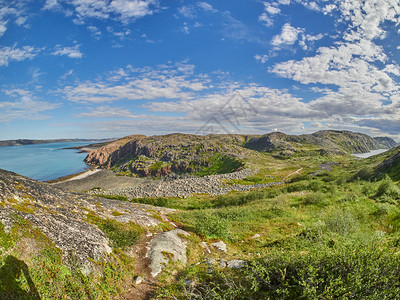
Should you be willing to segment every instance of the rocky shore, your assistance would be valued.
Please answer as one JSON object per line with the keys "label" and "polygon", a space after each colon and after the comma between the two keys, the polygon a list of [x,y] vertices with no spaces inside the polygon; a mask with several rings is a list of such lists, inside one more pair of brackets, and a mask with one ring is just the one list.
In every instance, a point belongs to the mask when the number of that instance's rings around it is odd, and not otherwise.
{"label": "rocky shore", "polygon": [[109,190],[100,189],[89,191],[90,194],[97,195],[118,195],[125,196],[129,198],[160,197],[187,197],[193,194],[200,194],[219,195],[228,193],[230,191],[246,191],[254,189],[263,188],[284,183],[282,181],[269,183],[249,185],[235,184],[227,184],[226,181],[237,179],[242,179],[248,176],[255,174],[256,170],[244,169],[238,172],[216,175],[211,175],[203,177],[192,177],[176,179],[151,180],[140,185],[128,187],[107,189]]}

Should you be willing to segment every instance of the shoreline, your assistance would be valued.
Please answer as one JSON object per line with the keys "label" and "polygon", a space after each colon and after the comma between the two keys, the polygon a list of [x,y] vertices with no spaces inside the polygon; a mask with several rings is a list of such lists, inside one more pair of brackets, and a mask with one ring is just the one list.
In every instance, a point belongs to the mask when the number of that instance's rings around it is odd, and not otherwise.
{"label": "shoreline", "polygon": [[[44,181],[43,182],[51,184],[66,182],[70,181],[71,180],[75,180],[75,178],[90,172],[96,169],[95,167],[87,165],[88,167],[86,170],[76,173],[68,175],[63,176],[55,179]],[[92,174],[89,174],[83,177],[81,178],[84,178],[91,175]],[[102,169],[98,169],[99,171]]]}

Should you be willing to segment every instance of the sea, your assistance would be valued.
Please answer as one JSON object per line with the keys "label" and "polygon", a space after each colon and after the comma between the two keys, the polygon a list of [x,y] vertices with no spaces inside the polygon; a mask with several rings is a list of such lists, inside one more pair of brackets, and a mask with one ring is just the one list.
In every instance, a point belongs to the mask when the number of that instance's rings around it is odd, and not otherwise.
{"label": "sea", "polygon": [[73,149],[64,149],[67,148],[88,145],[88,142],[70,142],[68,143],[58,143],[42,144],[0,147],[0,169],[4,169],[40,181],[44,181],[53,180],[65,176],[85,171],[90,167],[83,161],[88,153],[79,153],[79,150]]}
{"label": "sea", "polygon": [[367,158],[371,156],[383,153],[387,151],[389,149],[380,149],[376,150],[373,150],[369,152],[365,153],[361,153],[353,154],[352,155],[357,157],[360,158]]}

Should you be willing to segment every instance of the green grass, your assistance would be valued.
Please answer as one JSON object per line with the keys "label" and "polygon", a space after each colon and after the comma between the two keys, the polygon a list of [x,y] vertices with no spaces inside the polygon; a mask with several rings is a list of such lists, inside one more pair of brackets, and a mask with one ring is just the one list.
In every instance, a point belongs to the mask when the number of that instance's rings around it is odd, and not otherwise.
{"label": "green grass", "polygon": [[202,168],[198,171],[194,173],[197,176],[204,176],[218,174],[223,174],[233,172],[238,169],[244,166],[244,163],[236,158],[224,155],[224,157],[218,154],[216,155],[210,159],[210,166],[208,167]]}
{"label": "green grass", "polygon": [[[171,216],[186,229],[209,241],[224,240],[235,258],[245,259],[248,263],[246,268],[238,270],[221,269],[217,267],[211,270],[207,264],[191,264],[172,281],[163,281],[155,296],[161,299],[191,299],[195,298],[220,299],[394,299],[400,290],[398,280],[400,273],[400,245],[399,184],[389,177],[371,181],[368,170],[357,174],[360,169],[369,165],[364,161],[359,161],[349,157],[340,160],[341,165],[313,175],[317,168],[314,161],[307,167],[307,159],[296,157],[297,162],[305,167],[302,174],[289,178],[284,186],[214,197],[192,198],[186,199],[191,205],[183,204],[176,200],[165,201],[165,206],[174,206],[182,210]],[[264,170],[260,174],[273,174],[276,170]],[[252,238],[256,233],[260,236],[256,239]],[[287,170],[280,165],[279,170]],[[187,284],[188,280],[193,281],[191,285]]]}
{"label": "green grass", "polygon": [[86,216],[90,222],[97,225],[101,231],[102,230],[105,233],[112,243],[112,246],[116,248],[120,248],[124,249],[137,243],[141,235],[144,231],[141,226],[131,223],[124,224],[112,219],[104,219],[96,216],[96,215],[90,213]]}

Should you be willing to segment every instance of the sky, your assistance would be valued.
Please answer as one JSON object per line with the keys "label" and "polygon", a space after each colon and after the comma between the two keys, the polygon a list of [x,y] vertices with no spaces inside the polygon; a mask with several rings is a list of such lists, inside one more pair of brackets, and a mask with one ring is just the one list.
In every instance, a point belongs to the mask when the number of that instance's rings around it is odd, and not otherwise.
{"label": "sky", "polygon": [[120,137],[133,134],[157,135],[177,132],[200,134],[217,133],[262,134],[278,131],[290,134],[308,133],[328,129],[357,131],[374,136],[390,136],[400,141],[400,2],[393,0],[284,0],[268,1],[250,0],[208,1],[160,0],[0,0],[0,139],[93,138]]}

